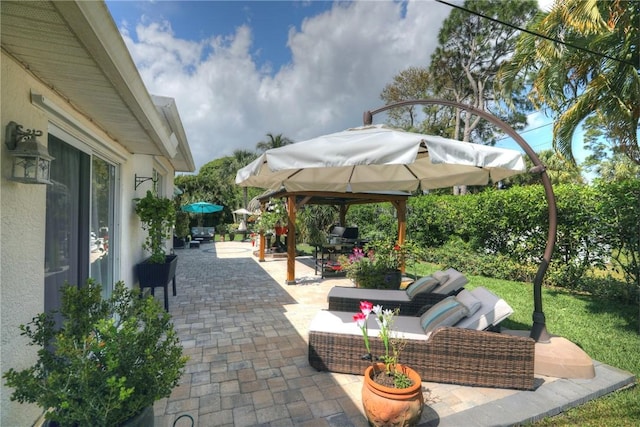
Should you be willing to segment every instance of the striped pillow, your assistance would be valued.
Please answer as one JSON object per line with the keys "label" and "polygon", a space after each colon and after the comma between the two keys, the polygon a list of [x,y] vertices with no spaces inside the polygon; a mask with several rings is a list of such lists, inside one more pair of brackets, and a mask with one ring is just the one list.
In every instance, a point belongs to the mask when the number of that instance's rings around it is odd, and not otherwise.
{"label": "striped pillow", "polygon": [[415,281],[415,282],[408,286],[406,290],[407,296],[411,299],[417,295],[424,292],[431,292],[440,282],[434,278],[430,276],[425,276]]}
{"label": "striped pillow", "polygon": [[466,307],[457,300],[454,296],[450,296],[439,302],[432,307],[420,317],[420,324],[426,334],[428,335],[436,328],[442,326],[453,326],[464,317],[467,315],[468,311]]}

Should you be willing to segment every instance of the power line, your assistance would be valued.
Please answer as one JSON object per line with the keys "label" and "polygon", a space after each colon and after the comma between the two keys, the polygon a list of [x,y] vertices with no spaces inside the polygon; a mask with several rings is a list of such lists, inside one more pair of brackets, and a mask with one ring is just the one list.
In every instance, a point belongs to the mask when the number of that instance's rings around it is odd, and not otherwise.
{"label": "power line", "polygon": [[610,56],[610,55],[602,53],[583,47],[562,41],[556,38],[551,37],[523,28],[517,26],[488,16],[468,9],[462,6],[456,5],[443,0],[436,0],[436,1],[449,6],[483,18],[529,34],[538,37],[563,45],[598,56],[602,57],[631,66],[637,69],[636,65],[628,61]]}
{"label": "power line", "polygon": [[[519,132],[520,135],[540,129],[546,127],[553,125],[553,121],[549,123],[543,124],[534,128],[530,128]],[[509,136],[504,136],[506,137],[500,138],[497,140],[498,141],[510,138]]]}

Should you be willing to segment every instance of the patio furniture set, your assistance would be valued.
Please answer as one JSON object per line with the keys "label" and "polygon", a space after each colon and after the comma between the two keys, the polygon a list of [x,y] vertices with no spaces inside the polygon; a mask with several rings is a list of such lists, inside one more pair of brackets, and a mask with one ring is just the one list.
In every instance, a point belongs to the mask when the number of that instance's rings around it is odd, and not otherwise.
{"label": "patio furniture set", "polygon": [[[416,280],[404,290],[383,290],[335,287],[328,294],[328,309],[319,311],[310,324],[309,332],[308,357],[310,365],[318,370],[362,375],[370,362],[362,358],[365,352],[362,332],[352,318],[359,309],[360,301],[366,300],[389,309],[399,308],[399,315],[394,318],[393,331],[406,343],[400,357],[402,363],[417,371],[424,381],[476,386],[530,390],[534,389],[534,365],[535,343],[533,339],[500,332],[499,324],[514,312],[507,302],[482,286],[469,291],[463,287],[468,281],[465,276],[453,269]],[[372,354],[383,354],[382,342],[379,338],[370,340]],[[370,318],[367,323],[370,338],[379,334],[378,325]]]}
{"label": "patio furniture set", "polygon": [[356,247],[361,248],[369,242],[369,239],[360,239],[358,227],[350,227],[334,226],[331,230],[327,237],[327,243],[315,245],[314,255],[315,263],[315,274],[320,273],[321,278],[332,276],[345,274],[338,259],[342,255],[350,255]]}

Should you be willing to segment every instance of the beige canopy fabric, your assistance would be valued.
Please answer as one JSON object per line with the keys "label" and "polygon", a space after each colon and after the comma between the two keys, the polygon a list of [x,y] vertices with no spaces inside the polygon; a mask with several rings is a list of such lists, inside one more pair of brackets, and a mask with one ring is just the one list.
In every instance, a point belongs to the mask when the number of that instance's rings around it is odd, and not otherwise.
{"label": "beige canopy fabric", "polygon": [[252,215],[257,213],[248,210],[244,208],[240,208],[233,211],[231,212],[235,214],[248,215]]}
{"label": "beige canopy fabric", "polygon": [[254,161],[237,172],[235,184],[277,190],[284,188],[288,191],[372,192],[425,190],[458,185],[486,185],[525,171],[523,155],[517,151],[458,141],[436,136],[407,132],[382,125],[372,125],[351,129],[268,150]]}

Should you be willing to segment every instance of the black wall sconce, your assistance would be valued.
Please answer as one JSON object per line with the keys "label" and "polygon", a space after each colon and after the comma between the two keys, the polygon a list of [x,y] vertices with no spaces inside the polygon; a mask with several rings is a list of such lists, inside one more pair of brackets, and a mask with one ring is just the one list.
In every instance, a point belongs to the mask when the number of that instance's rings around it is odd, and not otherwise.
{"label": "black wall sconce", "polygon": [[149,180],[151,180],[154,184],[155,185],[157,181],[157,179],[155,179],[152,177],[138,177],[136,173],[135,178],[135,185],[134,190],[138,190],[136,189],[143,183]]}
{"label": "black wall sconce", "polygon": [[12,170],[10,179],[16,181],[29,184],[52,184],[50,180],[50,169],[51,161],[55,159],[49,153],[46,147],[36,139],[43,135],[43,131],[32,129],[23,130],[23,127],[15,122],[11,121],[6,128],[6,136],[5,143],[10,151],[12,158]]}

